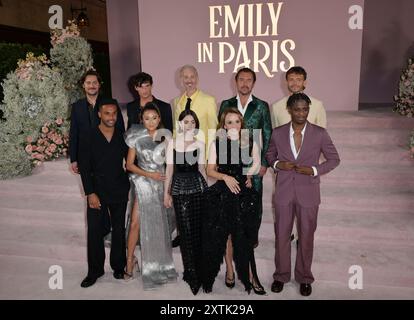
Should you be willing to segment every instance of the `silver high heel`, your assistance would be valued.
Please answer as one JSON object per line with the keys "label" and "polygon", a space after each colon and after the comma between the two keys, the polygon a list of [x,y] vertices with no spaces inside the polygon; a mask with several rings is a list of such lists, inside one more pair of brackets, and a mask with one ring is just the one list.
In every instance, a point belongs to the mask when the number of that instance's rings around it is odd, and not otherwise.
{"label": "silver high heel", "polygon": [[127,281],[132,280],[134,277],[134,268],[139,275],[140,271],[138,264],[138,260],[136,256],[131,257],[133,258],[127,258],[127,263],[132,260],[132,269],[130,273],[127,272],[127,268],[126,268],[124,276],[124,280]]}

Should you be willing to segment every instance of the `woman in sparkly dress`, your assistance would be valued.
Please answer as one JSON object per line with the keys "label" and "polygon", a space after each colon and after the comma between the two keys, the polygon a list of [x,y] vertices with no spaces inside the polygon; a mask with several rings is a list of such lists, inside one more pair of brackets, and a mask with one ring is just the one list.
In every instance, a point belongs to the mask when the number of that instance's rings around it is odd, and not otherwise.
{"label": "woman in sparkly dress", "polygon": [[[143,285],[144,289],[151,289],[168,282],[176,281],[177,275],[173,261],[171,242],[171,236],[173,216],[172,210],[167,208],[163,205],[165,172],[165,143],[159,140],[160,113],[157,106],[150,102],[143,109],[141,114],[143,125],[134,125],[127,131],[125,140],[129,148],[127,159],[127,167],[135,187],[138,206],[138,210],[132,212],[131,220],[131,227],[129,231],[128,240],[126,279],[133,278],[133,268],[138,265],[134,253],[136,245],[138,228],[136,228],[139,214],[139,220],[141,256],[141,268]],[[133,163],[137,158],[137,164]]]}
{"label": "woman in sparkly dress", "polygon": [[[210,146],[207,170],[207,175],[217,180],[215,184],[209,187],[205,194],[206,211],[204,216],[203,225],[203,291],[211,292],[216,277],[220,269],[224,254],[226,254],[226,261],[231,264],[231,270],[234,259],[237,275],[249,294],[252,288],[255,293],[261,295],[266,293],[261,285],[257,275],[254,254],[255,234],[254,223],[259,200],[258,195],[252,187],[251,176],[257,172],[260,166],[260,160],[258,146],[250,141],[248,132],[243,132],[243,116],[237,109],[229,108],[221,115],[216,141]],[[229,287],[234,287],[234,282]],[[228,276],[226,273],[226,285]]]}
{"label": "woman in sparkly dress", "polygon": [[184,269],[183,279],[188,283],[195,296],[201,286],[201,256],[202,252],[201,241],[201,234],[202,210],[204,203],[203,191],[207,188],[207,184],[205,180],[205,144],[195,138],[196,130],[199,130],[199,121],[195,113],[190,110],[185,110],[178,116],[179,126],[176,139],[170,141],[167,148],[167,162],[164,201],[164,205],[168,208],[174,206],[178,230],[181,240],[180,247]]}

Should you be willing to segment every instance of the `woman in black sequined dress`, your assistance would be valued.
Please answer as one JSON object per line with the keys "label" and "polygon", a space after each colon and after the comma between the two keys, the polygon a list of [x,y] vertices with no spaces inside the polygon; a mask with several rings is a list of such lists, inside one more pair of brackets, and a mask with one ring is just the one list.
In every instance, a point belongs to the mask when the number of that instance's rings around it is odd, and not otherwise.
{"label": "woman in black sequined dress", "polygon": [[205,144],[195,139],[195,132],[199,127],[199,122],[195,113],[190,110],[185,110],[179,115],[180,128],[176,138],[170,142],[167,148],[167,164],[165,185],[164,204],[167,208],[173,205],[175,210],[177,225],[180,236],[180,247],[184,269],[184,273],[183,280],[188,283],[195,296],[202,284],[201,279],[201,257],[202,251],[201,236],[202,210],[204,203],[203,191],[208,187],[205,178]]}
{"label": "woman in black sequined dress", "polygon": [[[254,255],[255,233],[254,223],[258,208],[259,196],[252,187],[251,177],[260,168],[260,160],[258,146],[250,141],[248,132],[240,133],[244,127],[242,114],[236,109],[230,108],[221,115],[217,140],[210,147],[207,169],[207,175],[217,180],[215,184],[209,187],[205,193],[206,201],[206,210],[203,221],[203,288],[205,292],[211,292],[216,277],[220,269],[224,253],[229,267],[234,273],[232,265],[234,259],[237,276],[249,294],[252,288],[255,293],[261,295],[266,293],[261,285],[257,275]],[[230,288],[234,287],[234,279],[229,285],[226,272],[226,285]]]}

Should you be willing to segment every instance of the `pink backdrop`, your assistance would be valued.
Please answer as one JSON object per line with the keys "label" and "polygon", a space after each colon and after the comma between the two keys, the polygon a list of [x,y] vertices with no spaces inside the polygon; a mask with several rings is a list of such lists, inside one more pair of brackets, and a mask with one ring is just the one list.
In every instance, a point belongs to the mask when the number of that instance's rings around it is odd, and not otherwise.
{"label": "pink backdrop", "polygon": [[[291,64],[281,49],[281,43],[289,38],[295,42],[295,50],[290,50],[287,46],[287,51],[294,59],[295,65],[303,65],[308,72],[308,82],[307,93],[323,101],[327,110],[357,110],[358,104],[362,35],[362,30],[352,30],[347,26],[351,15],[348,11],[351,5],[359,5],[363,8],[364,0],[312,0],[308,1],[298,0],[281,1],[282,5],[277,25],[277,35],[272,35],[272,26],[267,2],[260,1],[174,0],[138,0],[138,21],[119,21],[123,24],[127,23],[132,26],[139,23],[141,64],[142,70],[153,75],[154,81],[154,92],[157,97],[169,101],[180,93],[177,77],[177,71],[180,66],[186,64],[194,64],[199,70],[201,89],[215,96],[218,102],[235,95],[233,84],[235,59],[224,67],[225,73],[219,73],[219,42],[225,42],[233,45],[236,56],[241,41],[246,41],[247,56],[253,60],[254,52],[254,41],[261,41],[270,46],[270,58],[265,62],[274,78],[268,78],[260,67],[254,94],[270,103],[274,102],[287,94],[284,79],[284,71],[280,70],[280,62],[285,61],[287,68]],[[216,20],[215,35],[222,28],[223,36],[225,25],[224,19],[225,5],[230,5],[233,19],[237,14],[240,5],[245,4],[245,35],[248,31],[248,8],[253,8],[253,33],[256,34],[257,6],[262,2],[262,33],[269,24],[269,36],[239,37],[239,27],[234,35],[231,29],[228,38],[210,38],[210,21]],[[198,63],[198,43],[208,43],[212,42],[212,63]],[[131,98],[121,86],[122,81],[112,86],[114,95],[123,103]],[[125,79],[137,71],[132,62],[125,60],[119,63],[124,65],[130,72]],[[210,19],[209,6],[221,6],[222,17],[219,13],[219,9],[215,9],[214,19]],[[277,53],[277,72],[272,72],[272,55]],[[130,48],[130,44],[119,41],[115,45],[120,51],[123,47]],[[131,8],[133,1],[126,1],[122,10],[128,11],[128,3]],[[116,41],[109,30],[111,47]],[[275,51],[271,48],[273,41],[279,41]],[[264,46],[260,45],[259,55],[263,56]],[[279,2],[270,2],[276,11]],[[226,58],[229,52],[228,45],[224,45]]]}

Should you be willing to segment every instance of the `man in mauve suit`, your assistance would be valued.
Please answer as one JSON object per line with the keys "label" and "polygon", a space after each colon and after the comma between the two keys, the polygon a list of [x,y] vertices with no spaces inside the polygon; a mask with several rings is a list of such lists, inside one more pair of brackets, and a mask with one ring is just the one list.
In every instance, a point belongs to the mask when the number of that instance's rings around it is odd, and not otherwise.
{"label": "man in mauve suit", "polygon": [[[274,281],[271,288],[272,292],[281,292],[285,283],[289,282],[291,278],[291,249],[290,238],[293,225],[294,215],[296,215],[299,240],[299,244],[296,257],[295,272],[295,279],[300,285],[300,293],[304,296],[309,296],[312,291],[311,284],[314,280],[311,270],[314,242],[314,235],[317,225],[317,217],[320,200],[320,176],[334,169],[340,162],[339,155],[330,137],[325,129],[307,121],[311,100],[305,93],[295,93],[290,96],[287,102],[287,107],[291,117],[291,122],[274,129],[266,156],[267,162],[278,172],[276,182],[276,190],[274,198],[275,206],[275,263],[276,269],[273,275]],[[322,152],[326,160],[319,165],[319,160]]]}

